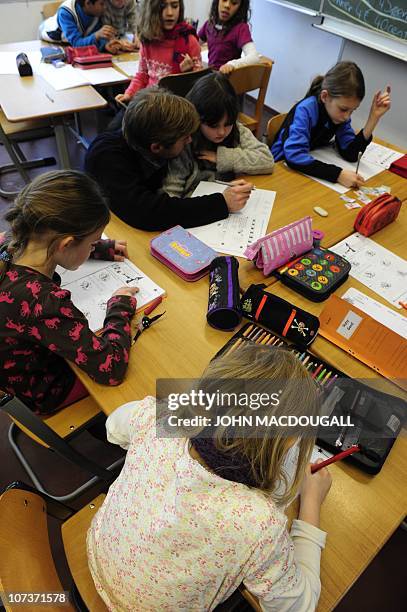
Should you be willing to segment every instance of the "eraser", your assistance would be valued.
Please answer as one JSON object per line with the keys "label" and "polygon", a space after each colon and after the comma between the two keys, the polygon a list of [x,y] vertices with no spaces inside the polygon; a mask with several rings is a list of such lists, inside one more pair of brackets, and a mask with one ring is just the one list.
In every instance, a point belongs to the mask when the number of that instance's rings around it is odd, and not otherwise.
{"label": "eraser", "polygon": [[328,212],[324,209],[318,206],[316,206],[312,208],[317,214],[324,217],[328,216]]}

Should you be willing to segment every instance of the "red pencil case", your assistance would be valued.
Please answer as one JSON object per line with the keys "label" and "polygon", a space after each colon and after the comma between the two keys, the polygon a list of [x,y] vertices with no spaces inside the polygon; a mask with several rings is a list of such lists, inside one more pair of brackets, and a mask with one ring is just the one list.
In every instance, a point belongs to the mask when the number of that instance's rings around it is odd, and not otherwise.
{"label": "red pencil case", "polygon": [[405,155],[392,163],[389,169],[391,172],[395,173],[404,178],[407,178],[407,155]]}
{"label": "red pencil case", "polygon": [[87,69],[103,67],[112,67],[112,56],[108,53],[100,53],[95,45],[87,45],[89,46],[77,47],[67,47],[66,52],[67,62],[72,64],[75,67],[83,69]]}
{"label": "red pencil case", "polygon": [[354,229],[365,236],[369,236],[387,225],[396,219],[399,213],[402,202],[397,197],[387,193],[385,193],[375,199],[363,208],[356,217],[354,225]]}

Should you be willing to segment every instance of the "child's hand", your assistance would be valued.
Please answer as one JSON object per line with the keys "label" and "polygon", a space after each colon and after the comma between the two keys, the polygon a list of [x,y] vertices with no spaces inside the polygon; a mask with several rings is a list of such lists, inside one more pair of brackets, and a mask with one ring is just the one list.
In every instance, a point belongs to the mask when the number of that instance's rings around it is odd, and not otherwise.
{"label": "child's hand", "polygon": [[[301,501],[300,506],[299,519],[303,520],[319,528],[319,520],[320,508],[326,497],[330,489],[332,482],[332,478],[327,468],[322,468],[313,474],[311,472],[311,463],[306,468],[300,491]],[[323,460],[319,459],[316,463],[319,463]]]}
{"label": "child's hand", "polygon": [[122,48],[121,41],[120,41],[116,39],[112,39],[105,44],[105,50],[113,55],[119,54],[122,52]]}
{"label": "child's hand", "polygon": [[193,67],[194,67],[194,63],[192,59],[187,52],[185,55],[184,53],[184,58],[180,64],[180,68],[181,72],[185,72],[192,71]]}
{"label": "child's hand", "polygon": [[95,32],[95,37],[97,40],[101,38],[111,39],[115,37],[116,35],[116,29],[109,25],[104,25],[99,30]]}
{"label": "child's hand", "polygon": [[365,179],[359,174],[350,170],[342,170],[337,180],[340,184],[346,187],[359,187],[365,183]]}
{"label": "child's hand", "polygon": [[228,209],[230,213],[234,213],[240,211],[245,205],[250,196],[250,194],[253,188],[253,185],[243,180],[237,180],[232,182],[231,181],[231,186],[224,191],[223,193]]}
{"label": "child's hand", "polygon": [[132,97],[125,93],[121,94],[119,94],[115,96],[115,100],[120,104],[126,105],[131,99],[131,98]]}
{"label": "child's hand", "polygon": [[370,115],[373,119],[377,121],[390,109],[391,105],[391,89],[389,84],[383,94],[381,91],[376,92],[373,99],[370,111]]}
{"label": "child's hand", "polygon": [[122,53],[123,52],[132,52],[137,48],[134,42],[130,42],[129,40],[125,39],[120,39],[120,44]]}
{"label": "child's hand", "polygon": [[123,295],[132,297],[133,296],[139,291],[139,287],[134,287],[126,286],[118,289],[112,294],[112,298],[114,296],[121,296]]}
{"label": "child's hand", "polygon": [[208,161],[214,164],[218,163],[217,162],[217,155],[216,151],[201,151],[197,156],[199,160],[200,159]]}
{"label": "child's hand", "polygon": [[226,75],[229,74],[235,70],[234,66],[230,64],[224,64],[219,68],[219,72],[220,72]]}
{"label": "child's hand", "polygon": [[127,243],[127,241],[123,240],[115,240],[114,247],[115,253],[114,257],[114,261],[124,261],[125,258],[128,258]]}

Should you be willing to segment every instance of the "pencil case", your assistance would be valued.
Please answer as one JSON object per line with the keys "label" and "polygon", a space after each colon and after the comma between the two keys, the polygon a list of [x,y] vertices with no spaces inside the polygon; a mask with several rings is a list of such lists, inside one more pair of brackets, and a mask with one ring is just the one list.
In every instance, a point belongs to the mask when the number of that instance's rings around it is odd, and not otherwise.
{"label": "pencil case", "polygon": [[[317,444],[333,454],[337,454],[354,445],[361,445],[363,451],[346,457],[345,461],[370,474],[377,474],[381,469],[394,443],[406,422],[407,412],[407,403],[402,399],[372,388],[360,381],[351,378],[322,359],[294,344],[289,344],[286,339],[276,336],[257,324],[247,323],[218,351],[214,358],[237,351],[246,343],[254,343],[272,350],[282,348],[293,351],[304,365],[320,390],[321,404],[320,415],[329,421],[329,426],[325,426],[323,418],[317,432]],[[341,440],[341,446],[336,445],[336,440]]]}
{"label": "pencil case", "polygon": [[319,327],[319,318],[297,307],[283,299],[264,290],[264,285],[258,285],[252,284],[244,294],[241,299],[241,306],[244,316],[261,324],[282,337],[300,346],[304,347],[310,345],[316,337]]}
{"label": "pencil case", "polygon": [[211,263],[218,255],[214,250],[205,244],[182,227],[178,225],[162,233],[158,236],[151,240],[150,245],[151,254],[186,281],[194,281],[206,275],[209,271],[209,267]]}
{"label": "pencil case", "polygon": [[209,281],[209,293],[207,317],[207,322],[213,327],[220,330],[228,331],[232,330],[240,323],[242,316],[240,306],[240,292],[238,274],[239,262],[234,256],[220,256],[213,260],[210,266]]}
{"label": "pencil case", "polygon": [[67,47],[66,54],[67,62],[70,63],[75,67],[83,69],[87,69],[103,67],[112,67],[112,56],[108,53],[100,53],[95,45],[87,45],[89,46],[75,47]]}
{"label": "pencil case", "polygon": [[281,266],[291,259],[309,250],[313,244],[312,221],[311,217],[307,216],[297,221],[278,229],[258,240],[254,243],[248,246],[244,254],[249,260],[254,260],[257,267],[263,270],[264,275],[269,275],[277,268]]}
{"label": "pencil case", "polygon": [[407,155],[402,156],[402,157],[395,161],[391,164],[389,170],[394,173],[395,173],[404,178],[407,178]]}
{"label": "pencil case", "polygon": [[44,63],[51,63],[56,60],[64,61],[66,58],[65,50],[59,46],[45,46],[40,48],[41,56]]}
{"label": "pencil case", "polygon": [[362,208],[355,219],[354,229],[365,236],[370,236],[396,219],[400,210],[402,202],[395,196],[388,193],[384,193]]}
{"label": "pencil case", "polygon": [[319,302],[326,299],[348,278],[351,265],[346,259],[329,250],[319,246],[304,254],[290,262],[278,270],[276,274],[283,283],[289,287],[312,301]]}

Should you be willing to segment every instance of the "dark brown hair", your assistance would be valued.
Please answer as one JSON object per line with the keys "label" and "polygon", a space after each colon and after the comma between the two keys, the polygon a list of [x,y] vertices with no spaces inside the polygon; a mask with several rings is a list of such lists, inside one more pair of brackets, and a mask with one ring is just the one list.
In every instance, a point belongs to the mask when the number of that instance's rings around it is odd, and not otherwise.
{"label": "dark brown hair", "polygon": [[[24,252],[30,240],[42,236],[49,238],[47,254],[51,254],[57,241],[64,237],[71,236],[78,240],[83,239],[108,223],[110,219],[110,212],[105,198],[96,182],[84,173],[73,170],[58,170],[45,173],[38,176],[19,193],[12,206],[5,215],[5,219],[10,225],[7,250],[11,256],[20,255]],[[0,262],[0,281],[4,275],[6,268],[5,262]]]}
{"label": "dark brown hair", "polygon": [[[234,16],[223,25],[222,31],[224,35],[232,29],[232,27],[241,22],[247,23],[249,21],[251,13],[250,4],[250,0],[241,0],[239,8]],[[214,27],[220,23],[218,11],[219,0],[213,0],[210,11],[209,19],[209,23]]]}
{"label": "dark brown hair", "polygon": [[[163,35],[163,31],[161,19],[162,9],[162,0],[146,0],[141,4],[140,11],[140,15],[138,27],[138,35],[141,42],[143,43],[161,39]],[[184,21],[184,4],[183,0],[179,0],[180,9],[178,23]]]}
{"label": "dark brown hair", "polygon": [[325,76],[320,75],[314,78],[308,91],[305,97],[314,96],[319,97],[322,90],[327,90],[331,97],[355,97],[361,101],[365,95],[365,84],[363,75],[360,69],[354,62],[343,61],[337,63],[327,72]]}

